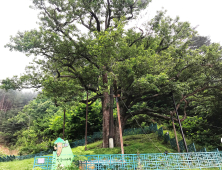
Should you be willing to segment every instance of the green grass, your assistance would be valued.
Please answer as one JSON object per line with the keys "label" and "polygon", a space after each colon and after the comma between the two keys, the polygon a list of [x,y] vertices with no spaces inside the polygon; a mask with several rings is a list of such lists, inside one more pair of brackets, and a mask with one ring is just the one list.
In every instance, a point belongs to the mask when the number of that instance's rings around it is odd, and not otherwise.
{"label": "green grass", "polygon": [[[139,154],[148,153],[162,153],[166,150],[171,153],[176,153],[176,150],[172,149],[171,148],[169,144],[164,144],[163,141],[158,139],[156,134],[152,133],[151,134],[145,135],[137,135],[125,136],[123,137],[124,143],[124,153],[127,154],[134,154],[141,153]],[[80,146],[72,149],[74,155],[85,155],[104,154],[118,154],[122,153],[120,147],[116,147],[112,149],[108,148],[102,148],[102,141],[97,141],[97,142],[87,145],[87,151],[85,151],[85,147],[84,146]],[[32,159],[27,159],[18,161],[6,162],[1,162],[0,165],[0,170],[31,170],[33,166],[34,160],[34,158],[30,158]],[[210,170],[217,170],[220,168],[210,168]],[[209,169],[204,169],[207,170]]]}
{"label": "green grass", "polygon": [[[158,139],[156,134],[152,133],[148,135],[137,135],[125,136],[123,137],[124,143],[124,153],[127,154],[137,154],[137,152],[141,154],[146,153],[160,153],[161,150],[161,153],[165,152],[166,149],[167,151],[173,153],[177,151],[175,150],[170,148],[170,145],[163,144],[163,140],[160,140]],[[75,155],[84,155],[103,154],[121,154],[121,149],[120,147],[116,147],[112,149],[108,148],[102,148],[102,141],[99,141],[92,144],[90,144],[86,147],[90,150],[85,151],[85,147],[84,146],[80,146],[72,149],[72,150]],[[160,148],[160,152],[159,150]]]}
{"label": "green grass", "polygon": [[0,165],[0,170],[31,170],[33,166],[34,160],[34,158],[30,158],[32,159],[28,159],[17,161],[19,160],[8,162],[1,162]]}

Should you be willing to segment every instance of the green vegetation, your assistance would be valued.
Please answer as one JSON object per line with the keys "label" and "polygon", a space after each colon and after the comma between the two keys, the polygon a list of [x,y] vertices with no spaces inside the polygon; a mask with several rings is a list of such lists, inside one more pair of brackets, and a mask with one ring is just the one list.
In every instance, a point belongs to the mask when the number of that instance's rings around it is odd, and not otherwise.
{"label": "green vegetation", "polygon": [[32,159],[26,159],[21,161],[17,161],[16,159],[16,161],[8,162],[1,162],[0,165],[0,170],[31,170],[33,166],[34,160],[34,158],[30,158]]}
{"label": "green vegetation", "polygon": [[[30,92],[22,92],[11,90],[6,91],[1,89],[0,90],[0,143],[2,144],[6,144],[7,146],[14,145],[16,141],[16,136],[15,132],[19,131],[25,128],[28,128],[19,120],[15,121],[14,118],[22,111],[24,106],[26,105],[37,96],[37,94]],[[26,115],[26,120],[25,120],[27,124],[31,123],[31,121]],[[23,115],[25,114],[24,112]]]}
{"label": "green vegetation", "polygon": [[[123,137],[124,141],[124,153],[127,154],[132,154],[141,153],[139,154],[146,153],[158,153],[160,152],[159,149],[163,152],[165,152],[167,150],[172,153],[177,152],[173,149],[170,149],[170,145],[166,145],[162,143],[164,141],[158,139],[156,134],[154,133],[150,133],[152,134],[144,135],[137,135],[125,136]],[[115,147],[114,149],[106,148],[102,148],[102,141],[100,141],[87,145],[87,148],[90,150],[84,151],[85,147],[84,146],[80,146],[72,149],[73,153],[77,155],[84,155],[103,154],[121,154],[121,148],[119,147]]]}
{"label": "green vegetation", "polygon": [[[62,136],[63,124],[63,112],[62,108],[56,107],[52,101],[46,98],[39,95],[37,98],[31,101],[23,107],[16,109],[10,109],[4,114],[7,116],[4,120],[0,119],[0,133],[4,134],[0,136],[0,142],[5,142],[12,149],[19,149],[19,154],[27,154],[38,153],[41,151],[47,150],[53,146],[53,139],[57,138],[58,136]],[[75,107],[75,105],[66,110],[66,122],[65,137],[70,140],[82,139],[84,135],[85,121],[85,104],[81,103]],[[102,126],[101,104],[98,100],[91,105],[89,107],[88,121],[90,128],[88,131],[89,134],[100,131]],[[3,112],[0,112],[0,116],[4,117]],[[11,126],[12,123],[15,126]]]}
{"label": "green vegetation", "polygon": [[[125,154],[133,154],[154,153],[160,153],[160,151],[162,151],[161,153],[165,152],[166,150],[170,153],[176,153],[176,150],[172,149],[171,149],[169,144],[164,144],[163,141],[158,139],[156,134],[154,133],[150,133],[152,134],[144,135],[137,135],[125,136],[123,137],[124,141],[124,146]],[[74,155],[84,155],[105,154],[121,154],[121,150],[120,147],[116,147],[112,149],[106,148],[102,148],[102,141],[97,141],[97,142],[87,145],[88,150],[86,152],[84,146],[80,146],[75,148],[71,148]],[[34,158],[30,159],[28,159],[19,161],[5,162],[0,163],[0,170],[31,170],[33,166],[34,160]],[[211,168],[213,170],[218,168]]]}

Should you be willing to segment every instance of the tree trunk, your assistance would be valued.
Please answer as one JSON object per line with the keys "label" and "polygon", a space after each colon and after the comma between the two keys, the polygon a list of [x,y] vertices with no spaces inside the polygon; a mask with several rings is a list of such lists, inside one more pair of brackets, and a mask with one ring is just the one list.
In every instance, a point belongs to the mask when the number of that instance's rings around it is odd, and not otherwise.
{"label": "tree trunk", "polygon": [[111,149],[114,145],[113,139],[114,141],[113,137],[114,139],[114,126],[113,111],[113,106],[114,102],[113,93],[113,88],[111,85],[110,90],[110,115],[109,130],[109,139],[112,138],[113,140],[111,140],[111,144],[109,141],[109,146]]}
{"label": "tree trunk", "polygon": [[108,148],[109,146],[109,125],[110,119],[109,121],[110,115],[110,97],[108,91],[108,87],[104,84],[108,83],[107,74],[106,72],[104,75],[103,73],[103,79],[104,89],[102,103],[103,120],[103,148]]}
{"label": "tree trunk", "polygon": [[110,137],[113,138],[114,134],[114,126],[113,111],[113,107],[114,101],[113,92],[113,88],[111,85],[110,90],[110,130],[109,128]]}
{"label": "tree trunk", "polygon": [[64,115],[63,128],[63,141],[65,138],[65,114],[66,110],[64,108]]}
{"label": "tree trunk", "polygon": [[4,96],[1,102],[2,104],[0,110],[3,110],[4,105],[5,93]]}
{"label": "tree trunk", "polygon": [[[114,136],[114,141],[115,147],[120,147],[121,145],[120,140],[120,136],[119,129],[118,120],[115,120],[114,131],[115,131]],[[124,120],[122,114],[121,113],[122,109],[120,107],[120,116],[122,131],[122,136],[123,134],[126,122],[126,120]]]}
{"label": "tree trunk", "polygon": [[123,133],[122,129],[122,125],[120,117],[120,113],[119,104],[118,97],[116,96],[117,111],[118,118],[119,130],[120,138],[121,150],[121,154],[124,154],[123,140],[122,133],[123,135],[122,131]]}
{"label": "tree trunk", "polygon": [[87,149],[87,129],[88,115],[88,89],[87,91],[87,95],[86,108],[86,115],[85,128],[85,152]]}
{"label": "tree trunk", "polygon": [[171,113],[171,118],[174,131],[175,137],[176,142],[177,146],[178,153],[180,153],[180,150],[178,141],[177,137],[176,130],[173,117],[173,113],[171,111],[170,115]]}
{"label": "tree trunk", "polygon": [[115,146],[114,144],[115,147],[120,147],[121,146],[120,139],[119,129],[118,125],[118,121],[115,121],[114,132],[115,130],[114,137],[114,142]]}

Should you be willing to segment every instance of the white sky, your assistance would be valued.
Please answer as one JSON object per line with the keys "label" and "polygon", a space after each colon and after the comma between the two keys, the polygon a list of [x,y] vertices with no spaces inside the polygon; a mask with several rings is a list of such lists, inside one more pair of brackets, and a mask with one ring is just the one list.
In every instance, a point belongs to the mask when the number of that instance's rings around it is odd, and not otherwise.
{"label": "white sky", "polygon": [[[18,31],[30,30],[39,26],[35,23],[38,21],[37,16],[38,12],[28,7],[32,4],[31,0],[1,0],[0,21],[1,21],[0,32],[0,80],[15,75],[19,75],[25,71],[25,67],[32,59],[25,56],[25,54],[17,52],[10,52],[8,48],[4,48],[4,45],[9,42],[10,36],[11,35],[15,36]],[[162,7],[168,11],[167,14],[174,18],[179,15],[181,21],[186,21],[190,22],[193,27],[199,25],[197,29],[200,35],[205,36],[210,36],[212,42],[217,42],[222,44],[222,25],[221,21],[222,13],[221,6],[222,8],[222,0],[158,0],[152,0],[149,6],[148,11],[148,19],[150,19],[155,15],[157,10],[161,10]]]}

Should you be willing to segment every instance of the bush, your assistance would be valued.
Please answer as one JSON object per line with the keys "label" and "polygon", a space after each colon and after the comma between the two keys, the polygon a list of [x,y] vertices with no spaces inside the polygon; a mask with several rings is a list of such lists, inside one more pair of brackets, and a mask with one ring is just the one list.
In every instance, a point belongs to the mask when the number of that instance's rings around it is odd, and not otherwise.
{"label": "bush", "polygon": [[19,155],[31,154],[35,154],[40,152],[42,151],[46,151],[50,149],[53,149],[53,143],[50,141],[45,141],[47,142],[43,142],[39,144],[35,144],[31,143],[30,145],[26,146],[22,146],[19,152]]}

